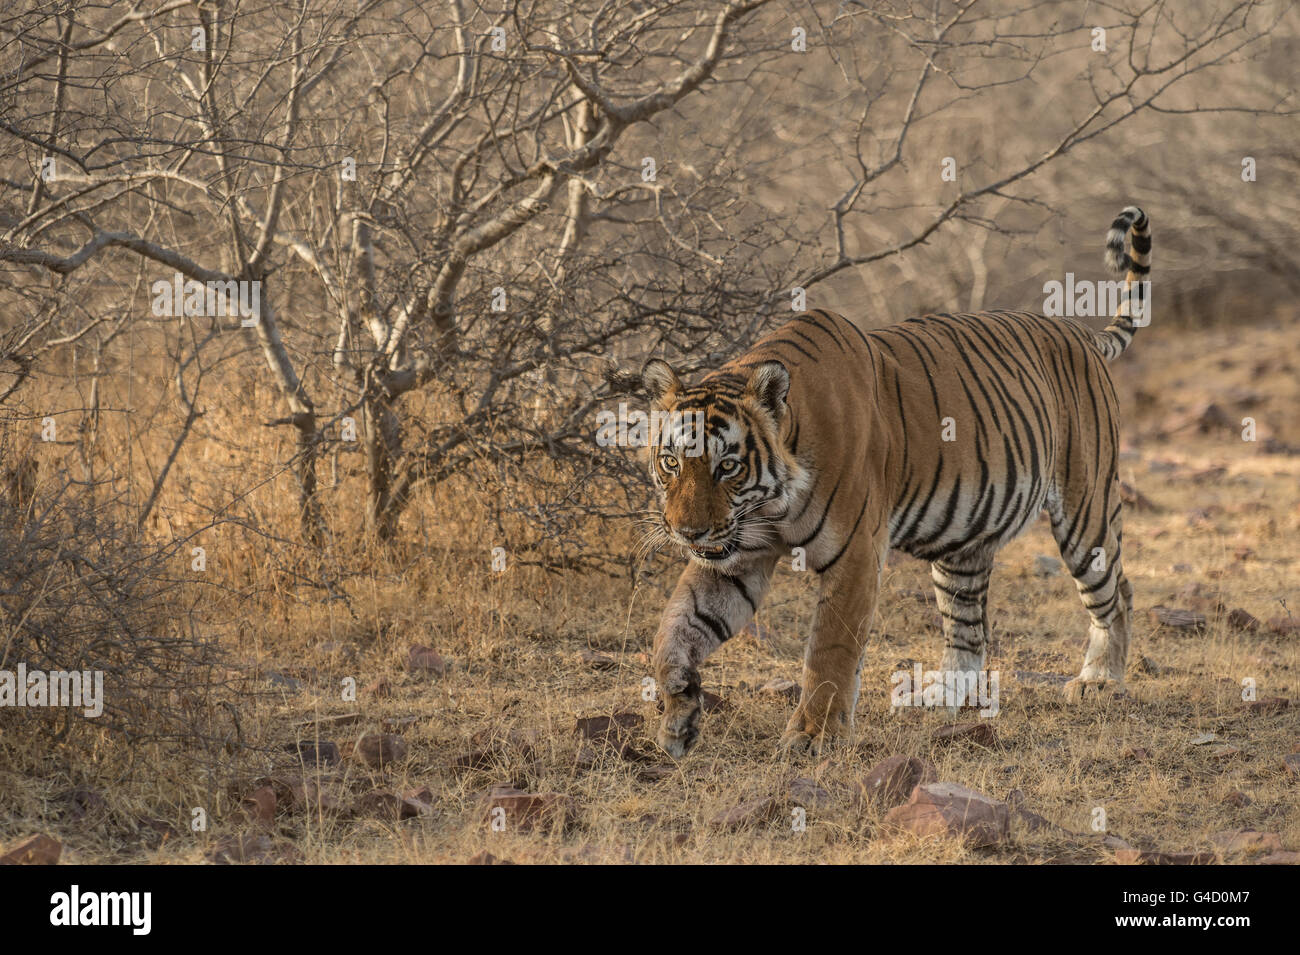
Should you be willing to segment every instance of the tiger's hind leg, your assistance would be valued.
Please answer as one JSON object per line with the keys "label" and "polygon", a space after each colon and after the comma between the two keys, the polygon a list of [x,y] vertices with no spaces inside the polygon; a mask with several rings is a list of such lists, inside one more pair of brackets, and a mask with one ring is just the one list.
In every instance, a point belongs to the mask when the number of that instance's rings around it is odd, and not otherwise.
{"label": "tiger's hind leg", "polygon": [[[946,645],[940,669],[955,687],[973,689],[987,659],[989,632],[987,613],[988,590],[993,561],[992,555],[981,553],[969,556],[944,558],[931,563],[931,572]],[[962,698],[949,702],[957,706],[967,705],[976,701]]]}
{"label": "tiger's hind leg", "polygon": [[1053,515],[1053,530],[1063,559],[1075,580],[1081,599],[1090,617],[1089,640],[1082,669],[1078,677],[1066,684],[1066,698],[1075,703],[1090,695],[1106,693],[1123,694],[1125,673],[1130,642],[1133,590],[1123,571],[1121,555],[1121,505],[1117,494],[1099,494],[1091,498],[1094,513],[1070,514],[1064,509]]}

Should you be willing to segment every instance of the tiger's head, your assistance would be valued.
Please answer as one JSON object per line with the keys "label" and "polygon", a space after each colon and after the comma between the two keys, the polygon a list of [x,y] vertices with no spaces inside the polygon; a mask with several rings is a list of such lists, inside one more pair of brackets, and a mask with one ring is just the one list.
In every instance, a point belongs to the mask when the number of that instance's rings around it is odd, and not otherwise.
{"label": "tiger's head", "polygon": [[787,402],[791,376],[784,365],[774,360],[761,362],[744,374],[721,374],[688,389],[667,362],[653,358],[643,367],[642,378],[652,403],[650,466],[662,507],[661,528],[668,540],[683,547],[694,562],[725,572],[744,560],[746,552],[763,550],[773,537],[770,528],[786,515],[794,496],[804,485],[805,473],[782,440],[783,425],[792,412]]}

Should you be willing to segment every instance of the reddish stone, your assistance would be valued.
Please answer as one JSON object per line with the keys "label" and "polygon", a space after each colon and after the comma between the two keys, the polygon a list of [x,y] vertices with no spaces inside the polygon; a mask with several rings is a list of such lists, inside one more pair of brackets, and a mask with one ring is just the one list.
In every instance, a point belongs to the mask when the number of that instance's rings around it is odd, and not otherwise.
{"label": "reddish stone", "polygon": [[758,799],[742,803],[717,815],[711,820],[710,825],[714,829],[732,832],[768,823],[780,813],[780,807],[776,799],[768,796]]}
{"label": "reddish stone", "polygon": [[62,844],[45,834],[36,834],[20,842],[7,852],[0,856],[0,865],[56,865],[60,859]]}
{"label": "reddish stone", "polygon": [[570,810],[569,797],[556,792],[542,793],[526,793],[511,786],[496,786],[489,795],[484,821],[491,827],[498,819],[503,819],[506,831],[530,831],[537,828],[548,828],[567,825]]}
{"label": "reddish stone", "polygon": [[403,760],[407,754],[407,746],[401,738],[391,734],[367,734],[358,739],[354,752],[355,756],[368,766],[377,769]]}
{"label": "reddish stone", "polygon": [[955,783],[941,782],[918,785],[907,803],[890,810],[884,819],[887,827],[910,832],[921,837],[942,836],[958,838],[970,848],[986,847],[1001,843],[1008,837],[1010,829],[1010,811],[1007,804]]}
{"label": "reddish stone", "polygon": [[904,755],[894,755],[873,767],[859,785],[864,798],[881,809],[889,809],[906,802],[917,785],[934,780],[933,767],[923,759]]}
{"label": "reddish stone", "polygon": [[277,798],[274,788],[269,785],[264,785],[255,790],[242,800],[241,809],[250,822],[266,826],[273,825],[277,802]]}
{"label": "reddish stone", "polygon": [[982,746],[990,746],[997,741],[996,733],[991,724],[986,721],[971,721],[944,726],[934,731],[931,735],[931,740],[936,743],[947,743],[957,741],[970,741]]}
{"label": "reddish stone", "polygon": [[411,648],[408,654],[407,666],[410,671],[425,673],[432,673],[438,676],[446,675],[446,662],[433,648],[420,645]]}

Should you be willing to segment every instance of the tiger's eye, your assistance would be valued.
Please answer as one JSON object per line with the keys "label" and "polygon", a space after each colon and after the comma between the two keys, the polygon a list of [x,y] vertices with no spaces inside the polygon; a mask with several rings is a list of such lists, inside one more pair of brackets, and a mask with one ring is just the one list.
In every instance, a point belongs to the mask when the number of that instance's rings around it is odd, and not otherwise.
{"label": "tiger's eye", "polygon": [[678,468],[679,464],[678,459],[673,455],[670,454],[660,455],[659,461],[662,468],[666,471],[673,472]]}

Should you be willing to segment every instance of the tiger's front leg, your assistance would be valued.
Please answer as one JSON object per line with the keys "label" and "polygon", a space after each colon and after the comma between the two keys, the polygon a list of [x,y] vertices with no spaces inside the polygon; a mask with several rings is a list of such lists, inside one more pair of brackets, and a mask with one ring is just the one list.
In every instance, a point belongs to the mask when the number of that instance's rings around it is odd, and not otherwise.
{"label": "tiger's front leg", "polygon": [[858,694],[860,668],[879,589],[886,545],[884,537],[878,534],[875,540],[865,534],[851,542],[834,566],[824,571],[812,634],[807,644],[800,701],[780,741],[780,749],[787,752],[819,751],[850,733]]}
{"label": "tiger's front leg", "polygon": [[701,687],[698,667],[709,655],[750,621],[768,587],[776,559],[775,555],[728,574],[692,563],[683,573],[665,609],[654,643],[654,669],[664,708],[664,713],[657,739],[660,746],[674,758],[682,758],[698,739],[701,708]]}

